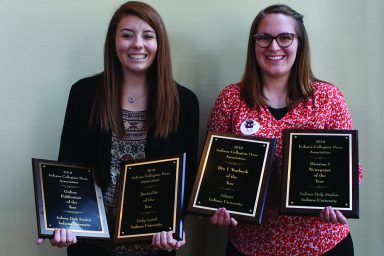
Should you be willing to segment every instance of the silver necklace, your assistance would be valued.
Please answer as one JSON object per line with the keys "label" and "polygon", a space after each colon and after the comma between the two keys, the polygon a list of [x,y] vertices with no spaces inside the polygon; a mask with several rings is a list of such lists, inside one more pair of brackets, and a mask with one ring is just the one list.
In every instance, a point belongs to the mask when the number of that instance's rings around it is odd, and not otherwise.
{"label": "silver necklace", "polygon": [[139,97],[136,97],[136,98],[133,96],[128,96],[127,98],[128,102],[132,104],[133,103],[138,100],[139,100],[147,95],[145,94]]}
{"label": "silver necklace", "polygon": [[135,101],[135,97],[131,96],[128,96],[128,102],[130,103],[134,103]]}

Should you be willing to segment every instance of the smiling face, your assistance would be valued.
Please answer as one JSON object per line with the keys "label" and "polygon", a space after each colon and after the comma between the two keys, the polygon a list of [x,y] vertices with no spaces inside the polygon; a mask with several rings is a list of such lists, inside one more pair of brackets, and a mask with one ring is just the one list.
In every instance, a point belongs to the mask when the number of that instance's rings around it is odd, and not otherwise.
{"label": "smiling face", "polygon": [[[288,47],[282,49],[274,39],[267,48],[262,48],[255,44],[256,60],[262,71],[265,79],[274,78],[284,78],[288,79],[290,72],[296,57],[298,46],[298,39],[295,37],[294,42]],[[296,34],[296,22],[293,18],[283,14],[277,13],[279,14],[269,14],[264,17],[258,26],[257,33],[263,33],[268,34],[273,37],[283,33],[291,33]]]}
{"label": "smiling face", "polygon": [[136,75],[141,74],[145,74],[146,72],[153,63],[155,59],[158,47],[155,30],[146,22],[138,17],[133,15],[128,15],[121,19],[117,26],[115,40],[116,54],[122,66],[123,72],[127,75],[132,74]]}

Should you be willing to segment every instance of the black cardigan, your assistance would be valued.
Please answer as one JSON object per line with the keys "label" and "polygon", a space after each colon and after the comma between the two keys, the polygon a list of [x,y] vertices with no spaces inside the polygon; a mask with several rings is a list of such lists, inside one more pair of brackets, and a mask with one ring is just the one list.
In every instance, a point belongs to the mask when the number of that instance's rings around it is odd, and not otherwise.
{"label": "black cardigan", "polygon": [[[92,106],[96,93],[98,87],[102,78],[101,74],[90,77],[81,79],[72,86],[69,96],[61,138],[60,149],[58,159],[62,161],[90,165],[96,169],[96,175],[103,191],[110,178],[111,149],[112,131],[103,131],[99,129],[89,129],[88,123]],[[186,163],[184,210],[188,203],[196,173],[196,169],[199,123],[199,105],[196,95],[191,91],[183,86],[177,85],[180,99],[180,106],[179,127],[177,131],[171,134],[166,139],[158,139],[153,137],[153,129],[150,128],[147,134],[147,141],[145,151],[147,158],[164,156],[177,154],[187,152]]]}

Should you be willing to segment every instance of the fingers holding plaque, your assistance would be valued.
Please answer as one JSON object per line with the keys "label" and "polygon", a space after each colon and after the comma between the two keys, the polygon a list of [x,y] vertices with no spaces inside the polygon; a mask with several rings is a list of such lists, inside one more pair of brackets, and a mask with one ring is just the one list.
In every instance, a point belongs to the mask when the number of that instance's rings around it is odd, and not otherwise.
{"label": "fingers holding plaque", "polygon": [[225,207],[236,219],[250,222],[261,223],[261,219],[264,205],[265,195],[267,188],[269,176],[269,172],[275,146],[275,141],[271,139],[264,139],[251,136],[240,136],[208,132],[197,175],[188,209],[189,212],[200,215],[212,215],[219,207]]}
{"label": "fingers holding plaque", "polygon": [[152,241],[152,236],[157,233],[163,231],[174,231],[174,239],[182,240],[183,234],[183,229],[181,217],[181,212],[183,201],[183,196],[185,161],[185,154],[172,156],[164,158],[133,162],[124,164],[120,176],[118,206],[114,242],[124,242],[144,240]]}
{"label": "fingers holding plaque", "polygon": [[334,209],[339,210],[347,217],[354,218],[358,218],[358,163],[357,130],[285,130],[285,137],[283,175],[282,196],[280,212],[284,214],[307,215],[318,215],[325,206],[332,206]]}

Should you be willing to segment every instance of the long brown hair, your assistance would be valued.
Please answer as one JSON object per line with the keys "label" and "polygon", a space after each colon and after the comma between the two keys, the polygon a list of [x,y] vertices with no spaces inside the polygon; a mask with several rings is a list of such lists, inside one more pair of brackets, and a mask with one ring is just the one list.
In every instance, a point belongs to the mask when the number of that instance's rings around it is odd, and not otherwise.
{"label": "long brown hair", "polygon": [[102,82],[99,86],[93,106],[89,126],[99,125],[102,130],[113,130],[119,137],[123,137],[125,133],[121,116],[121,100],[123,80],[123,74],[121,64],[116,54],[115,39],[117,26],[121,19],[129,15],[134,15],[145,21],[155,30],[158,47],[156,57],[153,63],[147,72],[147,77],[150,83],[148,97],[148,102],[146,124],[149,127],[154,125],[154,136],[163,138],[178,128],[179,110],[179,98],[177,88],[172,75],[172,71],[169,41],[164,23],[158,12],[152,7],[145,3],[134,1],[123,3],[119,8],[118,8],[111,19],[107,32],[104,48],[104,69]]}
{"label": "long brown hair", "polygon": [[254,20],[251,27],[249,36],[247,58],[240,89],[241,96],[250,108],[257,106],[265,105],[265,101],[262,94],[263,76],[261,69],[256,60],[254,35],[257,31],[259,25],[264,17],[269,14],[276,13],[280,13],[292,17],[296,22],[296,32],[299,43],[296,58],[292,67],[288,81],[288,93],[289,107],[293,106],[303,99],[306,100],[313,95],[313,82],[315,78],[311,70],[309,41],[303,21],[303,16],[286,5],[272,5],[260,11]]}

